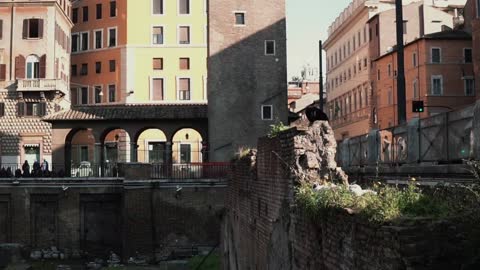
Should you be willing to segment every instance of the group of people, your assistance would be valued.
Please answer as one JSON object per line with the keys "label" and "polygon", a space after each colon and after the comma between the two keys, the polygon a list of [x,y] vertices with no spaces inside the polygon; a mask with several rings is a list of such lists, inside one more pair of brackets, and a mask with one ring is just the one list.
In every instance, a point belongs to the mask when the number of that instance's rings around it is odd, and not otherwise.
{"label": "group of people", "polygon": [[44,159],[43,163],[41,164],[37,159],[33,164],[33,168],[34,169],[30,170],[30,166],[27,160],[26,159],[24,163],[22,166],[22,175],[23,177],[36,176],[44,176],[50,174],[49,169],[49,165],[48,161]]}
{"label": "group of people", "polygon": [[49,169],[49,162],[44,159],[43,164],[36,160],[33,164],[33,168],[31,171],[29,162],[26,159],[21,168],[13,168],[9,166],[7,167],[2,167],[0,170],[0,178],[7,178],[14,177],[18,178],[23,177],[52,177],[53,173]]}

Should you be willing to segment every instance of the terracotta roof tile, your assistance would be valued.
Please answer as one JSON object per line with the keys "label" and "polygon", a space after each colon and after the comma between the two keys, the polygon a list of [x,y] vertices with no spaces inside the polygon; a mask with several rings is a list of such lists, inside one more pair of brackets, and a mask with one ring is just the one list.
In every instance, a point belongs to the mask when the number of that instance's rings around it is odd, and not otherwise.
{"label": "terracotta roof tile", "polygon": [[207,118],[207,104],[156,104],[152,105],[148,104],[128,104],[126,105],[94,105],[78,106],[66,111],[61,111],[44,117],[43,120],[49,122],[56,121],[79,120],[144,120],[167,119],[192,119]]}

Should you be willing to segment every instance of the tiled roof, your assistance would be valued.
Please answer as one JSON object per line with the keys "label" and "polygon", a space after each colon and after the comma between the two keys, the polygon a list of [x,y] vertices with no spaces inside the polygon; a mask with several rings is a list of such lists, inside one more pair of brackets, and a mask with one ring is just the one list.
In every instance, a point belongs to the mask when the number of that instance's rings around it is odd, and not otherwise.
{"label": "tiled roof", "polygon": [[128,104],[126,105],[90,105],[73,107],[73,108],[67,111],[61,111],[44,117],[43,120],[48,122],[55,121],[78,120],[147,120],[170,119],[194,119],[207,118],[207,104],[147,104]]}

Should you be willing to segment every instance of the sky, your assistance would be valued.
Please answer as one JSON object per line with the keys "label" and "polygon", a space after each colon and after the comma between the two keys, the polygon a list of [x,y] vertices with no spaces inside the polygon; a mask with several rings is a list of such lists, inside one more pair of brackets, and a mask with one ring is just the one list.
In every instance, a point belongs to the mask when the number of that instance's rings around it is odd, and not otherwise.
{"label": "sky", "polygon": [[343,9],[347,7],[351,0],[286,0],[287,22],[287,34],[288,80],[293,76],[300,76],[301,68],[308,63],[312,66],[318,67],[318,40],[325,40],[328,36],[327,31],[329,26],[340,13]]}

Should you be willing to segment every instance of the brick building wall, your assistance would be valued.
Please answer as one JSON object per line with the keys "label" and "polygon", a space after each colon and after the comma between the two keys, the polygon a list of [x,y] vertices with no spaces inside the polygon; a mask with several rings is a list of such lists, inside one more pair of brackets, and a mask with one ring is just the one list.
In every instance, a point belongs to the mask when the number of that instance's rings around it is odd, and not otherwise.
{"label": "brick building wall", "polygon": [[[208,83],[209,119],[209,145],[213,161],[222,161],[229,160],[240,146],[255,147],[257,137],[266,135],[271,125],[278,121],[287,122],[287,90],[285,1],[281,0],[269,1],[259,1],[249,0],[241,1],[209,0],[209,35]],[[266,55],[266,41],[275,41],[274,54]],[[272,106],[272,111],[268,118],[262,119],[262,106]],[[244,25],[236,24],[236,13],[244,15]]]}

